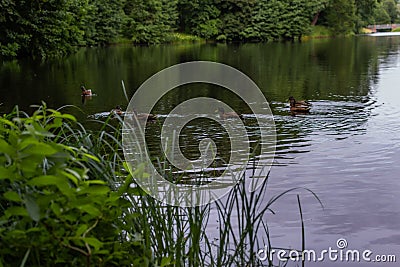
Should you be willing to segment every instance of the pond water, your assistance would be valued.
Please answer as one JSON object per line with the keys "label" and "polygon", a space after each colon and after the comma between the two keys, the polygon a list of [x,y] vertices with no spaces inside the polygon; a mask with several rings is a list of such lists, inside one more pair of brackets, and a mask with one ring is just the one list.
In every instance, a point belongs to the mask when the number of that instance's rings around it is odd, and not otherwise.
{"label": "pond water", "polygon": [[[29,104],[39,104],[43,99],[51,108],[70,104],[79,107],[81,111],[69,109],[82,119],[111,110],[115,105],[127,106],[127,101],[121,88],[121,80],[124,80],[128,96],[132,96],[135,91],[147,78],[166,67],[183,62],[195,60],[208,60],[224,63],[239,69],[253,79],[263,92],[272,109],[277,129],[277,144],[275,162],[271,169],[268,195],[272,196],[293,187],[305,187],[316,193],[323,203],[323,209],[312,195],[304,191],[300,191],[305,222],[306,247],[318,251],[331,248],[337,250],[336,241],[341,238],[347,239],[348,249],[371,250],[374,254],[394,254],[400,262],[400,181],[400,104],[400,36],[364,36],[345,39],[316,40],[300,43],[288,43],[229,45],[199,44],[171,45],[148,47],[121,46],[83,49],[68,58],[44,63],[28,61],[1,62],[0,72],[0,113],[9,112],[16,103],[24,110],[29,110]],[[301,227],[296,195],[299,191],[283,198],[274,205],[275,215],[267,214],[273,246],[301,249]],[[247,106],[226,91],[208,85],[194,85],[182,90],[175,90],[168,94],[158,103],[153,111],[163,119],[174,106],[189,98],[197,96],[210,96],[228,103],[245,116],[251,137],[257,138],[257,131],[251,131],[252,117]],[[197,158],[199,137],[209,136],[215,138],[224,151],[227,140],[225,134],[214,125],[207,129],[201,121],[192,123],[182,135],[182,143],[185,156]],[[310,115],[290,116],[287,99],[291,95],[299,99],[309,99],[313,105]],[[306,266],[365,266],[365,262],[326,261],[306,264]],[[79,87],[82,83],[97,94],[90,99],[81,99]],[[150,140],[150,145],[157,147],[157,130]],[[398,263],[375,263],[370,266],[398,266]]]}

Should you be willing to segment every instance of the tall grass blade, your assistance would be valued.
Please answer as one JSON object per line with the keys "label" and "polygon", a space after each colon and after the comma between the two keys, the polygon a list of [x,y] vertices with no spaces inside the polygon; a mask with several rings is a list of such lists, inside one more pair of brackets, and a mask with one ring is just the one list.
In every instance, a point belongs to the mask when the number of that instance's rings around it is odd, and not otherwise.
{"label": "tall grass blade", "polygon": [[30,253],[31,249],[29,248],[26,252],[22,261],[20,265],[20,267],[24,267],[26,263]]}
{"label": "tall grass blade", "polygon": [[304,253],[303,253],[305,250],[305,231],[303,215],[302,210],[300,199],[300,197],[297,193],[297,198],[299,210],[301,222],[301,226],[302,244],[302,250],[301,248],[302,254],[302,267],[306,266],[305,265]]}
{"label": "tall grass blade", "polygon": [[121,80],[122,87],[124,94],[125,97],[128,103],[129,103],[129,99],[126,91],[125,85],[123,80]]}

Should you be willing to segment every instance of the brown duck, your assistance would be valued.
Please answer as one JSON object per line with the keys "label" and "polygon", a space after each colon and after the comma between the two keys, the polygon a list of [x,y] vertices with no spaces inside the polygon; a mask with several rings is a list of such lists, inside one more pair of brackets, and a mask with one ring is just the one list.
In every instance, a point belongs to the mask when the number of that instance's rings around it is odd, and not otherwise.
{"label": "brown duck", "polygon": [[81,85],[83,86],[81,86],[82,96],[92,96],[92,92],[91,89],[86,89],[85,86]]}
{"label": "brown duck", "polygon": [[236,118],[242,118],[242,115],[240,115],[235,112],[225,112],[224,108],[220,107],[219,106],[218,110],[217,110],[221,119]]}
{"label": "brown duck", "polygon": [[311,107],[311,103],[310,103],[307,101],[296,101],[294,97],[292,95],[290,98],[289,96],[290,106],[290,111],[293,112],[298,112],[307,113],[310,111]]}
{"label": "brown duck", "polygon": [[152,121],[157,119],[157,116],[153,114],[141,113],[137,113],[136,109],[134,109],[134,116],[139,120],[145,120]]}
{"label": "brown duck", "polygon": [[124,113],[122,109],[118,104],[114,109],[111,110],[111,114],[122,116]]}

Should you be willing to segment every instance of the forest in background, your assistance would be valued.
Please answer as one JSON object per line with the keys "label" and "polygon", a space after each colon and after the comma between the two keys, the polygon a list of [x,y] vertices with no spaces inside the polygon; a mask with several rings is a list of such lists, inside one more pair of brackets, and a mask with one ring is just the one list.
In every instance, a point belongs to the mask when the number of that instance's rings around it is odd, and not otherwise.
{"label": "forest in background", "polygon": [[399,15],[398,0],[0,0],[0,57],[24,57],[28,56],[42,58],[66,55],[80,46],[104,45],[123,42],[130,42],[136,44],[156,44],[176,41],[178,32],[218,42],[263,42],[279,40],[294,40],[310,33],[313,25],[321,25],[327,27],[333,35],[343,35],[357,33],[366,25],[373,24],[394,23],[398,21]]}

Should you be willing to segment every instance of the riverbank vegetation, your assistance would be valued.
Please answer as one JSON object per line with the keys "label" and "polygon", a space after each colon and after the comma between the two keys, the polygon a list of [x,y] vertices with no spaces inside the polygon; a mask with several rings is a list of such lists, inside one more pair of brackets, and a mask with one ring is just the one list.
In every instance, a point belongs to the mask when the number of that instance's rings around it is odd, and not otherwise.
{"label": "riverbank vegetation", "polygon": [[[184,208],[165,205],[159,202],[138,187],[133,178],[146,175],[142,166],[135,166],[133,174],[127,172],[128,167],[121,154],[120,117],[99,122],[99,130],[89,131],[71,115],[50,109],[43,103],[31,116],[15,108],[13,112],[3,115],[0,120],[0,266],[162,266],[257,266],[261,264],[256,256],[258,249],[272,250],[266,216],[273,213],[273,204],[283,196],[298,189],[290,189],[266,199],[267,178],[258,191],[247,192],[249,185],[244,178],[222,199],[213,204],[197,207]],[[210,231],[207,225],[210,219],[217,228]],[[304,223],[299,218],[299,233]],[[272,266],[272,262],[266,261],[262,264]]]}
{"label": "riverbank vegetation", "polygon": [[154,44],[174,42],[180,39],[176,34],[184,34],[194,40],[207,40],[223,42],[261,42],[279,40],[293,40],[311,34],[311,26],[318,25],[326,27],[332,35],[343,35],[359,32],[361,28],[369,24],[380,23],[392,23],[398,21],[399,11],[395,0],[256,0],[148,0],[84,0],[52,1],[0,0],[0,7],[2,11],[0,17],[0,55],[4,57],[18,57],[31,56],[40,58],[65,55],[80,46],[104,45],[125,40],[135,44]]}

